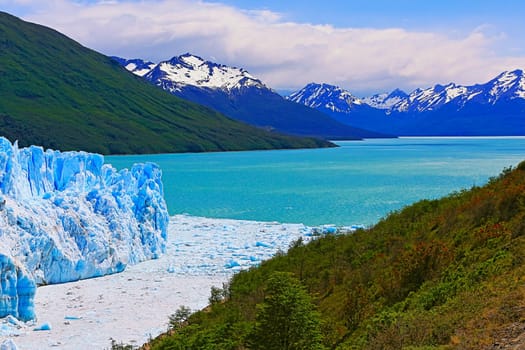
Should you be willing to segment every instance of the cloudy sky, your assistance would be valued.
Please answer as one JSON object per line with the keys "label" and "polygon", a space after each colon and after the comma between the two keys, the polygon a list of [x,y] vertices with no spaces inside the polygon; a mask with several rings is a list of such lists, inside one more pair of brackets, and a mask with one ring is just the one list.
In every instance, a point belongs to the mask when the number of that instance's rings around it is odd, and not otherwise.
{"label": "cloudy sky", "polygon": [[325,82],[341,86],[360,96],[401,88],[409,92],[418,87],[425,88],[438,83],[445,84],[452,81],[464,85],[486,82],[504,70],[525,69],[525,19],[525,0],[366,0],[305,1],[301,0],[104,0],[0,0],[0,9],[29,21],[49,26],[102,53],[129,58],[141,58],[157,62],[188,52],[216,62],[244,68],[271,87],[281,91],[298,89],[310,82]]}

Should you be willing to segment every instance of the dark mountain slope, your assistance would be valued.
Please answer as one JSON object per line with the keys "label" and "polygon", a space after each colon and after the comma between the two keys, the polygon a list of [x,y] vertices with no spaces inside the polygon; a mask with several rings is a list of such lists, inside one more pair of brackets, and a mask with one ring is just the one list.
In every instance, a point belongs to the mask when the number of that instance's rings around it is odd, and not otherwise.
{"label": "dark mountain slope", "polygon": [[82,46],[52,29],[22,21],[8,14],[0,12],[0,134],[12,140],[19,140],[20,145],[38,144],[47,147],[64,150],[79,149],[102,153],[146,153],[286,148],[327,146],[331,144],[320,140],[294,138],[270,133],[229,119],[207,108],[182,100],[162,91],[125,70],[114,60]]}
{"label": "dark mountain slope", "polygon": [[174,95],[202,104],[220,112],[232,118],[249,124],[267,129],[294,135],[310,136],[334,140],[348,140],[366,138],[385,138],[391,136],[354,127],[338,122],[317,110],[288,101],[276,93],[269,90],[264,90],[253,88],[247,88],[232,94],[228,94],[222,91],[205,88],[199,88],[188,86],[180,91],[173,92]]}

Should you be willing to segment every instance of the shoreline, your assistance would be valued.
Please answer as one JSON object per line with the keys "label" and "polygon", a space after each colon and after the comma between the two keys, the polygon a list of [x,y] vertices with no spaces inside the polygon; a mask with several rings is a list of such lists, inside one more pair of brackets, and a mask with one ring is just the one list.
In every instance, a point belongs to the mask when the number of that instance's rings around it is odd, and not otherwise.
{"label": "shoreline", "polygon": [[[301,237],[305,240],[310,240],[314,229],[301,224],[290,224],[228,219],[214,219],[182,215],[170,216],[168,231],[167,251],[158,259],[150,260],[128,267],[121,273],[72,282],[38,287],[35,299],[36,322],[13,324],[6,318],[0,321],[0,334],[3,340],[12,340],[20,350],[31,349],[105,349],[111,347],[111,338],[120,343],[139,346],[167,330],[170,315],[183,305],[195,311],[207,306],[211,286],[221,287],[235,272],[254,266],[271,257],[279,250],[287,250],[290,243]],[[48,324],[50,330],[36,331],[32,329]]]}

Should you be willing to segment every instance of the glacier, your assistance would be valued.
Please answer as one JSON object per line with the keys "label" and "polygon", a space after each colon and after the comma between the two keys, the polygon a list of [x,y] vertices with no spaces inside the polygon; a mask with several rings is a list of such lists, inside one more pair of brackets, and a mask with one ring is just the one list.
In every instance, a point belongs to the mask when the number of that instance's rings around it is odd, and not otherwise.
{"label": "glacier", "polygon": [[158,258],[166,249],[167,229],[169,218],[166,204],[164,199],[161,169],[154,163],[135,164],[131,169],[117,170],[109,164],[105,164],[103,155],[81,152],[62,152],[35,146],[21,148],[0,136],[0,317],[11,315],[25,321],[35,318],[33,300],[37,285],[54,284],[101,276],[123,271],[128,266],[145,260]]}

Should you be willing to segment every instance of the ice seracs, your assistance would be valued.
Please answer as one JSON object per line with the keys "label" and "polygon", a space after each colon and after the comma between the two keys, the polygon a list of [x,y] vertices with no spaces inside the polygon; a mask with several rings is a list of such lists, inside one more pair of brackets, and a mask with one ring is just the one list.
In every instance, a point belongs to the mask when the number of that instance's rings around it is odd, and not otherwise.
{"label": "ice seracs", "polygon": [[[130,168],[119,171],[104,162],[103,156],[84,152],[59,152],[34,146],[21,148],[4,138],[0,138],[0,265],[2,269],[3,287],[0,292],[0,318],[9,314],[24,319],[32,319],[32,297],[34,285],[60,283],[109,274],[122,271],[127,265],[158,257],[164,251],[168,221],[168,214],[163,194],[160,169],[153,163],[137,164]],[[11,302],[18,297],[18,303]]]}
{"label": "ice seracs", "polygon": [[35,316],[33,300],[36,289],[36,285],[23,266],[18,263],[15,259],[8,256],[8,249],[2,246],[0,254],[0,283],[1,287],[0,300],[0,316],[11,315],[23,321],[32,320]]}

